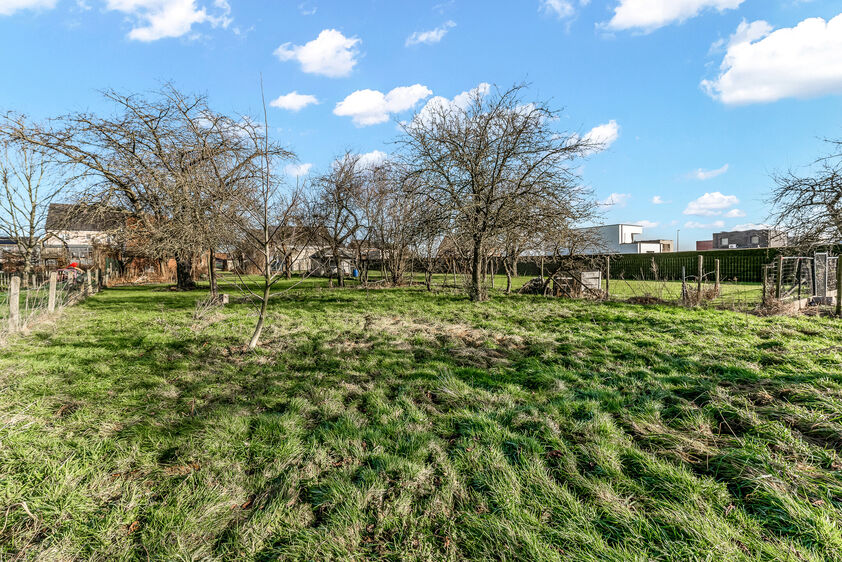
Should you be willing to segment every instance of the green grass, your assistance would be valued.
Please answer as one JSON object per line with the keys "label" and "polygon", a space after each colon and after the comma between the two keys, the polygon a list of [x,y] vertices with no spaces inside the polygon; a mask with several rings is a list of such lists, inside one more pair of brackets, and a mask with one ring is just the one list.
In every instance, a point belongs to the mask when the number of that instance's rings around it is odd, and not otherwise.
{"label": "green grass", "polygon": [[64,312],[57,322],[11,341],[0,355],[0,558],[56,560],[494,559],[515,560],[839,560],[842,549],[842,381],[841,322],[828,318],[763,318],[726,311],[497,295],[488,303],[472,304],[456,293],[429,294],[420,289],[356,290],[296,289],[274,301],[263,346],[251,355],[241,351],[255,319],[245,303],[195,317],[195,304],[205,293],[173,293],[157,287],[128,287],[105,291]]}

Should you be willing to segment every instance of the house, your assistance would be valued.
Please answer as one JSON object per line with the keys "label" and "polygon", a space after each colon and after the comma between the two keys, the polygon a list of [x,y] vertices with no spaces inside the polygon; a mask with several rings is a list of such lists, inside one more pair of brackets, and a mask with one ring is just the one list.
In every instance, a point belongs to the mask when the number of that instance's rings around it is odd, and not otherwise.
{"label": "house", "polygon": [[696,241],[696,251],[706,251],[713,250],[713,240],[702,240],[700,241]]}
{"label": "house", "polygon": [[734,249],[757,248],[768,248],[783,247],[787,245],[788,241],[788,235],[784,232],[769,228],[770,229],[755,229],[714,233],[712,243],[713,249]]}
{"label": "house", "polygon": [[309,256],[310,274],[316,276],[336,276],[340,268],[345,276],[350,276],[354,268],[355,253],[346,249],[340,249],[335,255],[330,249],[322,249]]}
{"label": "house", "polygon": [[672,250],[673,242],[669,240],[643,240],[643,226],[632,224],[614,224],[601,226],[578,229],[588,240],[588,244],[582,252],[584,254],[600,254],[604,253],[621,254],[638,254],[661,253]]}
{"label": "house", "polygon": [[112,232],[126,223],[123,213],[116,209],[110,208],[106,209],[82,206],[73,204],[62,204],[54,203],[49,205],[45,228],[51,236],[45,243],[42,258],[47,266],[58,266],[60,261],[74,261],[83,266],[91,266],[96,259],[95,252],[96,248],[112,245],[113,241]]}

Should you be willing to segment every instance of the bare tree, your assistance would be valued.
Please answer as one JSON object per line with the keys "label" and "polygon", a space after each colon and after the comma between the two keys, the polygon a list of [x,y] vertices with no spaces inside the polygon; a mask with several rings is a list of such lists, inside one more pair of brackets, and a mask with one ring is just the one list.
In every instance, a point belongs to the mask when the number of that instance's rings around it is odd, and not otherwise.
{"label": "bare tree", "polygon": [[517,85],[507,90],[492,89],[488,92],[478,88],[469,94],[465,103],[446,103],[429,104],[409,122],[403,125],[404,135],[399,141],[405,163],[413,168],[418,181],[423,184],[428,197],[448,210],[454,228],[470,241],[470,281],[467,293],[472,300],[484,300],[487,296],[482,281],[489,244],[505,230],[514,228],[530,231],[552,216],[566,216],[571,201],[579,201],[585,193],[579,189],[572,161],[594,149],[594,145],[576,134],[564,134],[554,129],[560,114],[541,102],[526,103],[522,97],[525,86]]}
{"label": "bare tree", "polygon": [[33,262],[38,252],[53,235],[46,230],[46,219],[50,204],[67,191],[72,179],[63,168],[26,144],[21,145],[7,141],[3,146],[3,157],[0,161],[0,182],[2,189],[0,196],[0,227],[15,240],[19,253],[24,265],[25,280],[33,270]]}
{"label": "bare tree", "polygon": [[836,243],[842,240],[842,141],[828,141],[833,148],[830,154],[817,160],[813,165],[814,169],[813,174],[803,175],[790,171],[773,176],[776,186],[772,194],[770,202],[774,210],[770,220],[778,227],[787,231],[793,243],[806,248],[829,243]]}
{"label": "bare tree", "polygon": [[364,228],[363,213],[359,205],[364,189],[366,178],[364,167],[360,164],[360,156],[349,151],[335,160],[330,170],[315,180],[315,194],[311,202],[310,216],[314,228],[325,233],[329,250],[329,255],[324,256],[329,277],[333,276],[333,267],[335,266],[339,286],[344,287],[343,257],[348,252],[347,247]]}
{"label": "bare tree", "polygon": [[219,243],[219,224],[210,217],[226,205],[239,184],[248,179],[262,155],[243,133],[243,124],[234,119],[217,114],[209,108],[205,96],[184,95],[170,84],[150,98],[107,91],[102,94],[116,109],[112,116],[103,116],[82,112],[59,117],[45,126],[28,126],[23,117],[7,115],[4,129],[12,139],[44,151],[63,163],[82,169],[89,182],[80,199],[94,208],[123,210],[130,219],[131,226],[118,233],[125,242],[153,257],[174,257],[177,265],[177,284],[180,289],[193,289],[193,258]]}

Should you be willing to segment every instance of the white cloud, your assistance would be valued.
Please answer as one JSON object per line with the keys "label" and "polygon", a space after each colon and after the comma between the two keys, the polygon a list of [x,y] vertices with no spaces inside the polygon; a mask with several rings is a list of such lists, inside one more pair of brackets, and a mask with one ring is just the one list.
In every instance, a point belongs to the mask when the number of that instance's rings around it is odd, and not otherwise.
{"label": "white cloud", "polygon": [[705,9],[714,9],[720,12],[737,8],[746,0],[619,0],[611,20],[601,26],[611,30],[620,30],[637,29],[646,33],[673,23],[680,23],[697,16]]}
{"label": "white cloud", "polygon": [[455,96],[452,100],[441,96],[435,96],[429,99],[422,109],[418,113],[416,118],[422,122],[428,122],[431,112],[440,109],[445,109],[449,108],[460,109],[465,109],[476,95],[485,96],[490,92],[491,84],[482,82],[475,88],[463,92]]}
{"label": "white cloud", "polygon": [[746,224],[740,224],[733,227],[732,231],[762,230],[774,229],[774,227],[770,225],[764,224],[748,223]]}
{"label": "white cloud", "polygon": [[357,62],[359,38],[353,37],[349,38],[344,36],[340,31],[333,29],[327,29],[320,32],[317,38],[302,45],[283,44],[276,49],[275,54],[281,61],[295,60],[300,64],[303,72],[331,77],[344,77],[350,74]]}
{"label": "white cloud", "polygon": [[278,97],[270,102],[270,106],[296,112],[299,111],[308,105],[319,103],[315,96],[306,94],[299,94],[296,90],[287,94]]}
{"label": "white cloud", "polygon": [[642,220],[637,222],[634,224],[641,226],[645,228],[655,228],[659,226],[659,222],[654,222],[647,220]]}
{"label": "white cloud", "polygon": [[729,211],[724,215],[727,218],[741,218],[746,216],[746,214],[743,210],[739,209],[733,209]]}
{"label": "white cloud", "polygon": [[688,177],[701,181],[712,179],[725,173],[729,170],[729,164],[725,164],[725,165],[717,169],[711,170],[705,170],[700,168],[688,174]]}
{"label": "white cloud", "polygon": [[382,151],[374,150],[373,151],[366,153],[360,155],[358,162],[362,167],[366,168],[376,166],[383,163],[388,159],[388,154]]}
{"label": "white cloud", "polygon": [[724,210],[739,203],[739,199],[733,195],[724,195],[719,192],[713,192],[711,193],[706,193],[695,200],[691,201],[683,212],[683,214],[701,216],[714,216],[721,215]]}
{"label": "white cloud", "polygon": [[299,177],[308,175],[312,167],[312,163],[303,163],[301,164],[289,164],[285,166],[284,171],[287,176],[294,177],[298,178]]}
{"label": "white cloud", "polygon": [[21,10],[27,10],[50,9],[54,8],[57,0],[0,0],[0,15],[10,15]]}
{"label": "white cloud", "polygon": [[210,13],[206,3],[198,7],[196,0],[107,0],[105,9],[126,14],[133,20],[134,25],[128,35],[129,39],[148,42],[166,38],[182,37],[192,31],[192,25],[206,23],[214,27],[227,28],[231,22],[230,13],[231,9],[226,0],[214,0]]}
{"label": "white cloud", "polygon": [[632,197],[632,195],[627,193],[611,193],[608,197],[600,202],[601,205],[606,206],[626,207],[629,201]]}
{"label": "white cloud", "polygon": [[406,39],[405,46],[409,46],[421,44],[434,44],[440,42],[450,29],[457,25],[450,19],[439,27],[432,30],[424,31],[419,32],[419,31],[414,32]]}
{"label": "white cloud", "polygon": [[666,201],[659,195],[657,195],[653,197],[652,196],[651,203],[657,205],[666,204],[670,203],[670,201]]}
{"label": "white cloud", "polygon": [[607,149],[618,139],[620,127],[615,120],[610,120],[608,123],[602,124],[595,127],[585,134],[583,138],[584,142],[597,145],[591,152],[599,152]]}
{"label": "white cloud", "polygon": [[303,2],[299,3],[298,8],[300,14],[306,16],[314,15],[317,11],[318,8],[312,2],[308,1]]}
{"label": "white cloud", "polygon": [[397,113],[411,109],[421,100],[431,95],[432,91],[425,86],[419,84],[395,88],[385,94],[376,90],[367,89],[355,91],[337,104],[333,112],[335,115],[351,117],[355,125],[360,126],[374,125],[388,121],[390,114]]}
{"label": "white cloud", "polygon": [[729,105],[771,102],[786,98],[807,98],[842,92],[842,13],[827,22],[821,18],[806,19],[793,28],[783,28],[775,31],[765,22],[759,21],[749,24],[742,22],[732,37],[720,68],[720,73],[715,79],[702,81],[701,86],[711,97]]}
{"label": "white cloud", "polygon": [[711,223],[707,223],[707,224],[694,221],[685,222],[684,226],[685,228],[696,229],[719,229],[724,228],[725,224],[723,220],[718,220]]}

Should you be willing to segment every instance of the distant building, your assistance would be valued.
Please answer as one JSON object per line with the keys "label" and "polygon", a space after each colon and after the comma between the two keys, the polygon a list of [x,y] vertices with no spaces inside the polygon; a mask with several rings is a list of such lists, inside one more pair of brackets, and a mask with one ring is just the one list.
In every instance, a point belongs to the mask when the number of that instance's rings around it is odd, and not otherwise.
{"label": "distant building", "polygon": [[62,204],[54,203],[49,205],[45,228],[52,236],[45,242],[42,257],[47,267],[55,266],[60,262],[66,260],[78,262],[82,265],[91,265],[94,260],[94,248],[112,243],[110,232],[124,224],[126,219],[119,210],[108,208],[81,207],[71,204]]}
{"label": "distant building", "polygon": [[787,233],[773,229],[755,229],[751,230],[713,233],[713,238],[712,243],[713,249],[734,249],[757,248],[766,248],[783,247],[787,245],[788,239]]}
{"label": "distant building", "polygon": [[620,254],[641,254],[671,252],[674,244],[671,240],[643,240],[643,226],[631,224],[614,224],[580,229],[590,241],[582,253],[587,254],[613,253]]}
{"label": "distant building", "polygon": [[713,250],[713,240],[703,240],[699,241],[696,241],[696,251],[706,251]]}

